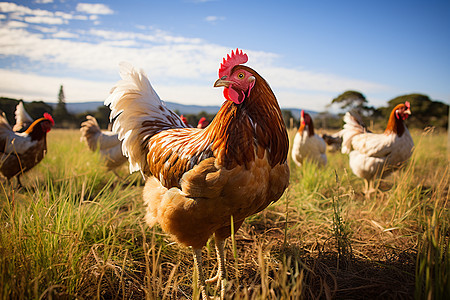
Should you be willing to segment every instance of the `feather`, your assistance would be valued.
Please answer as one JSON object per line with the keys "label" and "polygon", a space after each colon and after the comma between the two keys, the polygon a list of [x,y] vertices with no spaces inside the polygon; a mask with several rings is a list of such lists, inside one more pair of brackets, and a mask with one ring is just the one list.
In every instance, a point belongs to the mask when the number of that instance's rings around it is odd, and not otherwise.
{"label": "feather", "polygon": [[15,114],[15,118],[16,122],[13,128],[13,131],[19,132],[20,131],[26,130],[33,122],[34,121],[25,110],[24,105],[22,101],[20,101],[18,105],[16,107]]}
{"label": "feather", "polygon": [[[130,173],[139,170],[143,173],[148,172],[147,156],[148,150],[146,143],[150,137],[159,132],[172,128],[185,128],[186,126],[178,116],[166,107],[165,103],[161,100],[151,85],[145,74],[142,70],[137,70],[127,63],[120,63],[120,73],[122,80],[117,83],[113,89],[110,95],[105,101],[105,105],[110,106],[112,111],[110,117],[111,121],[114,120],[113,131],[118,134],[118,138],[122,141],[122,152],[128,158],[130,165]],[[155,126],[143,126],[147,122]]]}

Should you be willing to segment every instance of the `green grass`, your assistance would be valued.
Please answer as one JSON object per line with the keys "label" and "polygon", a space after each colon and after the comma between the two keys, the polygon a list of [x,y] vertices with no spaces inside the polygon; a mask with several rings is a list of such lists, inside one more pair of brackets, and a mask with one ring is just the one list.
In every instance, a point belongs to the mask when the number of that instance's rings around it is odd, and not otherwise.
{"label": "green grass", "polygon": [[[416,147],[410,163],[381,183],[382,190],[368,199],[362,193],[363,181],[352,174],[348,167],[348,157],[340,153],[328,153],[329,164],[324,168],[308,162],[300,169],[291,162],[291,184],[284,196],[264,211],[247,219],[243,226],[225,245],[228,282],[226,297],[232,299],[293,299],[328,298],[343,299],[364,297],[438,299],[450,294],[449,272],[450,268],[449,158],[446,148],[446,133],[414,131],[413,136]],[[124,182],[103,167],[98,153],[91,153],[79,139],[79,131],[53,130],[48,134],[48,154],[42,162],[22,178],[25,188],[14,190],[3,179],[0,183],[0,294],[2,299],[74,298],[93,299],[190,299],[194,292],[192,281],[193,267],[191,250],[174,243],[158,226],[149,229],[143,219],[145,209],[141,197],[143,182],[139,174],[131,174]],[[209,242],[203,253],[206,276],[215,274],[217,266],[214,243]],[[125,166],[118,172],[126,178],[128,171]],[[218,293],[213,286],[210,294]]]}

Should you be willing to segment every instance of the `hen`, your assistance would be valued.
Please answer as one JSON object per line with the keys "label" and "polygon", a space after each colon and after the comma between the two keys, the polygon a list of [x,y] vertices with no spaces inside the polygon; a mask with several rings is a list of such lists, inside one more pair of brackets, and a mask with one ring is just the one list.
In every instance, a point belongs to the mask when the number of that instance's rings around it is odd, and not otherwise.
{"label": "hen", "polygon": [[31,117],[26,111],[24,105],[22,101],[21,100],[17,106],[16,105],[15,116],[16,123],[13,127],[13,131],[18,132],[22,132],[26,130],[33,122],[34,121]]}
{"label": "hen", "polygon": [[93,116],[87,115],[86,118],[87,120],[81,124],[81,140],[85,141],[91,151],[97,151],[98,148],[101,157],[105,162],[107,169],[114,172],[119,178],[120,176],[114,171],[119,167],[125,163],[127,159],[122,152],[122,142],[118,138],[118,134],[110,131],[102,131],[99,126],[97,120]]}
{"label": "hen", "polygon": [[326,145],[323,139],[314,132],[314,127],[313,122],[309,114],[301,110],[300,126],[294,138],[292,149],[292,158],[296,165],[300,167],[305,159],[307,159],[318,163],[318,164],[323,166],[327,164]]}
{"label": "hen", "polygon": [[130,170],[140,170],[146,178],[143,196],[147,206],[146,221],[151,226],[158,223],[180,243],[193,248],[195,266],[199,275],[199,284],[203,298],[207,298],[203,273],[201,251],[212,234],[214,234],[218,261],[218,274],[205,283],[217,282],[223,296],[225,287],[224,240],[231,235],[232,219],[235,232],[240,228],[245,218],[259,212],[281,197],[289,182],[289,170],[287,162],[288,146],[288,136],[277,100],[268,84],[255,70],[243,65],[249,58],[239,49],[224,58],[219,70],[219,79],[214,83],[214,87],[223,87],[226,100],[215,117],[205,129],[188,128],[177,115],[167,108],[153,89],[145,74],[127,65],[121,64],[121,80],[104,103],[112,108],[110,119],[115,119],[113,129],[123,141],[123,151],[129,158]]}
{"label": "hen", "polygon": [[366,196],[375,191],[374,184],[374,180],[386,177],[398,168],[411,157],[414,144],[411,136],[404,122],[411,113],[409,101],[404,104],[399,104],[391,111],[386,130],[381,134],[377,134],[369,132],[357,117],[348,112],[344,115],[344,128],[341,132],[343,140],[341,152],[345,154],[349,154],[349,161],[350,167],[356,176],[365,179],[365,190]]}
{"label": "hen", "polygon": [[0,172],[10,181],[13,177],[17,176],[18,186],[22,186],[20,179],[20,175],[30,170],[41,161],[46,153],[47,147],[46,136],[54,124],[53,118],[46,112],[43,117],[35,121],[29,126],[25,132],[21,133],[14,132],[4,116],[0,116]]}

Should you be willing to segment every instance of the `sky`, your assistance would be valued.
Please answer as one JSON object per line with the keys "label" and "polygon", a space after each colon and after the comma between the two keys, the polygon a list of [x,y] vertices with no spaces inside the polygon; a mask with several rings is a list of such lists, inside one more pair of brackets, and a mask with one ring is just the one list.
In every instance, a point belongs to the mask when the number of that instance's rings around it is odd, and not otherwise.
{"label": "sky", "polygon": [[298,108],[319,111],[324,111],[334,98],[349,89],[363,93],[371,106],[379,107],[398,96],[413,93],[426,94],[433,100],[450,103],[450,0],[406,0],[357,1],[349,0],[286,1],[182,0],[75,1],[67,0],[0,1],[0,96],[31,100],[57,101],[59,86],[63,85],[67,103],[94,101],[103,101],[119,78],[119,63],[125,61],[144,71],[162,100],[184,104],[207,105],[221,105],[224,100],[221,89],[213,87],[222,58],[236,48],[243,49],[250,57],[246,64],[256,70],[270,85],[282,108]]}

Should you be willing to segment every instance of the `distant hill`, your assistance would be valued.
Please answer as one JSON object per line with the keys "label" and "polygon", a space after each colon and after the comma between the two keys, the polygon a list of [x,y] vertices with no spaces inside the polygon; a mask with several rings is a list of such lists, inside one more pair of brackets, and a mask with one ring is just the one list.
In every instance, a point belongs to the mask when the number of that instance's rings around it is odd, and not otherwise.
{"label": "distant hill", "polygon": [[[204,111],[209,114],[213,114],[217,113],[221,106],[209,106],[191,105],[187,105],[171,102],[165,102],[168,108],[172,110],[177,111],[181,114],[197,114],[202,111]],[[66,107],[69,112],[73,114],[83,113],[89,111],[96,111],[99,106],[103,106],[105,104],[100,101],[95,101],[91,102],[66,103]],[[283,110],[290,110],[295,118],[300,118],[301,109],[295,108],[286,108],[282,107]],[[308,113],[313,117],[319,112],[309,110],[304,111]],[[57,103],[48,103],[54,107]]]}

